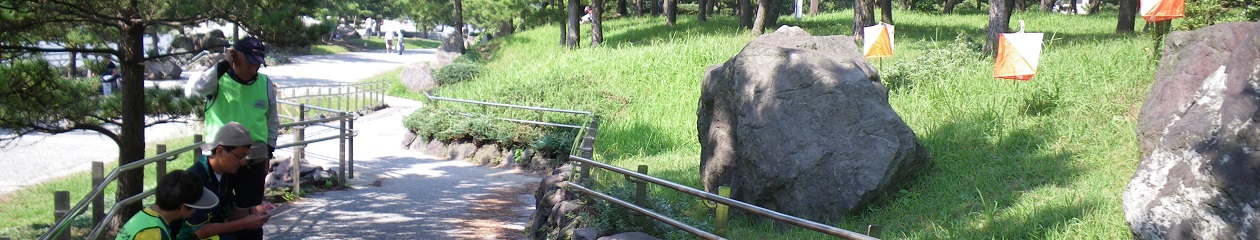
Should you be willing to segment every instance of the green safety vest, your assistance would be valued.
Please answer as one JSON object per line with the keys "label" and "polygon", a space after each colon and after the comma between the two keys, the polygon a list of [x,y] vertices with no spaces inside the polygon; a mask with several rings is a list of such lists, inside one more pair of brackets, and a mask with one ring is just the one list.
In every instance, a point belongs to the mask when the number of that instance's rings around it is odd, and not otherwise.
{"label": "green safety vest", "polygon": [[149,207],[145,207],[143,211],[134,215],[120,230],[117,236],[116,240],[155,240],[159,239],[163,240],[174,239],[167,227],[166,222],[161,218],[160,214]]}
{"label": "green safety vest", "polygon": [[267,143],[269,139],[268,119],[266,113],[270,106],[270,102],[268,90],[269,80],[267,76],[260,73],[253,84],[245,85],[233,80],[229,74],[224,74],[220,77],[215,97],[207,109],[205,117],[206,129],[206,142],[213,142],[220,127],[234,121],[239,123],[249,130],[253,141]]}

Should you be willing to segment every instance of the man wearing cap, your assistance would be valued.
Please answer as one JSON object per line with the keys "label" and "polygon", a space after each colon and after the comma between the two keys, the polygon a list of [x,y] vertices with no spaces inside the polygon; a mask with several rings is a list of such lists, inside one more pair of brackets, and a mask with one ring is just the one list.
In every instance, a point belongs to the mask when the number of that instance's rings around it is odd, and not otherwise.
{"label": "man wearing cap", "polygon": [[[236,181],[230,189],[236,193],[236,206],[250,207],[262,204],[264,184],[278,135],[279,120],[274,86],[267,75],[258,73],[259,68],[264,65],[266,48],[261,41],[253,37],[245,37],[235,42],[225,53],[225,59],[207,70],[199,77],[190,78],[189,83],[185,85],[185,94],[190,97],[203,96],[207,98],[205,117],[206,139],[214,139],[218,130],[228,122],[238,122],[251,132],[252,143],[248,145],[248,151],[244,156],[246,162],[234,176]],[[259,228],[240,234],[243,239],[261,239],[263,231]]]}
{"label": "man wearing cap", "polygon": [[164,240],[175,239],[175,235],[183,224],[183,220],[189,217],[194,213],[194,209],[208,209],[217,205],[218,199],[214,193],[203,187],[202,181],[194,174],[181,170],[176,170],[169,173],[158,182],[155,192],[156,199],[155,204],[134,215],[120,230],[116,240]]}
{"label": "man wearing cap", "polygon": [[219,204],[209,209],[195,211],[180,230],[176,239],[200,239],[213,238],[226,240],[247,238],[253,235],[254,230],[258,229],[270,219],[270,211],[276,207],[268,202],[253,206],[240,206],[239,196],[231,188],[239,179],[238,169],[244,169],[245,159],[254,144],[250,130],[236,122],[229,122],[219,128],[212,143],[211,155],[198,158],[188,170],[205,181],[205,187],[217,195]]}

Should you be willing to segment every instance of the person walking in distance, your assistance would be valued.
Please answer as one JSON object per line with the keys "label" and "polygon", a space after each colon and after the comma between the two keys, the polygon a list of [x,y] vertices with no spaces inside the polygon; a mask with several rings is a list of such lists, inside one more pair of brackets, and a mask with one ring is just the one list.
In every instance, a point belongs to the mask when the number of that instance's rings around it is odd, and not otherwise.
{"label": "person walking in distance", "polygon": [[[279,122],[275,87],[267,75],[257,72],[264,65],[266,48],[261,41],[253,37],[246,37],[235,42],[225,53],[225,59],[202,73],[200,77],[191,78],[185,88],[185,95],[208,97],[205,113],[206,139],[215,139],[220,128],[231,122],[237,122],[250,132],[249,136],[252,141],[246,154],[242,156],[245,162],[239,171],[234,171],[234,180],[229,187],[235,195],[235,206],[245,208],[260,206],[263,196],[264,184],[278,135]],[[262,239],[262,228],[243,229],[234,235],[240,239]]]}

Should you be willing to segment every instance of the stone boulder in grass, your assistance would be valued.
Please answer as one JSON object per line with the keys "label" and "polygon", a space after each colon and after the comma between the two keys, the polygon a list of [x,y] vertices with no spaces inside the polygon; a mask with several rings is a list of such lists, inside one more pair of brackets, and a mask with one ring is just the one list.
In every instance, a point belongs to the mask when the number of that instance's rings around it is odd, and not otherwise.
{"label": "stone boulder in grass", "polygon": [[1140,239],[1260,239],[1260,151],[1260,127],[1256,124],[1260,113],[1260,23],[1226,23],[1186,32],[1174,32],[1165,38],[1162,57],[1154,81],[1138,118],[1137,133],[1142,160],[1122,195],[1123,211],[1134,237]]}
{"label": "stone boulder in grass", "polygon": [[782,27],[773,33],[755,38],[738,54],[723,64],[711,67],[704,77],[698,111],[698,134],[702,146],[701,161],[702,182],[707,191],[716,192],[719,186],[731,186],[734,199],[810,220],[832,223],[902,188],[912,179],[926,173],[933,163],[930,153],[918,140],[915,134],[888,103],[887,89],[881,84],[875,69],[866,60],[850,36],[812,36],[796,27]]}

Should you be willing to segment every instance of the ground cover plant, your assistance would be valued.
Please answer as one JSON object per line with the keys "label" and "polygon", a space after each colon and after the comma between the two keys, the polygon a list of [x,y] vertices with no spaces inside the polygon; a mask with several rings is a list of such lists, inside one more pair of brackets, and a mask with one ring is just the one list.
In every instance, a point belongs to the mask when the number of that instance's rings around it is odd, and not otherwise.
{"label": "ground cover plant", "polygon": [[[884,204],[878,204],[843,221],[838,227],[861,232],[867,224],[883,225],[882,237],[900,239],[1055,238],[1113,239],[1130,237],[1120,205],[1120,195],[1139,160],[1134,130],[1136,118],[1157,64],[1150,60],[1150,38],[1140,35],[1115,35],[1115,10],[1093,15],[1065,15],[1031,12],[1015,12],[1011,26],[1024,19],[1027,32],[1044,32],[1046,37],[1038,75],[1028,82],[992,79],[993,59],[980,53],[988,15],[969,12],[947,15],[897,11],[896,57],[872,61],[893,88],[889,101],[932,153],[937,166]],[[595,159],[630,169],[642,164],[650,166],[650,175],[699,188],[699,145],[696,134],[696,106],[704,69],[727,60],[752,39],[733,17],[722,15],[700,23],[692,16],[680,17],[677,26],[665,26],[663,18],[617,18],[604,22],[605,42],[598,48],[585,47],[570,51],[558,45],[558,26],[537,27],[489,42],[497,45],[480,73],[473,79],[444,86],[433,92],[442,96],[523,105],[594,111],[602,117]],[[676,218],[710,227],[710,211],[698,199],[654,186],[648,194],[671,206],[660,210]],[[772,223],[754,218],[737,218],[729,236],[746,239],[793,239],[824,238],[821,234],[793,228],[782,231]],[[851,33],[852,12],[845,11],[798,19],[780,18],[780,24],[800,26],[815,36]],[[596,172],[608,189],[623,183],[621,176]],[[488,110],[486,114],[525,117],[531,113]]]}

